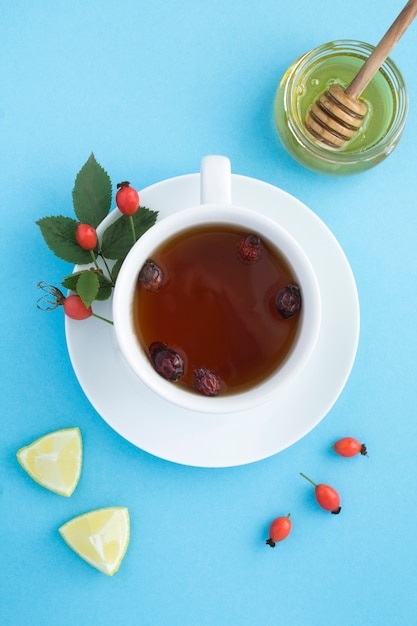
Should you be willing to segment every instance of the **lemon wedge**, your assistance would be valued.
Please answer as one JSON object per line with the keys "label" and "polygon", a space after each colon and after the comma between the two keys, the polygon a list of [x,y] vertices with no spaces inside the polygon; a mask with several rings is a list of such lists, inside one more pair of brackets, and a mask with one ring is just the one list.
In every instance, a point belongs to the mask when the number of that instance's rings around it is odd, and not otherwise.
{"label": "lemon wedge", "polygon": [[130,519],[128,509],[124,507],[109,507],[91,511],[72,519],[59,528],[59,532],[67,544],[83,559],[92,566],[111,577],[119,568],[129,543],[130,533]]}
{"label": "lemon wedge", "polygon": [[32,479],[44,487],[58,494],[69,497],[75,489],[80,478],[82,463],[82,443],[80,429],[75,427],[60,430],[47,434],[28,445],[19,449],[16,456],[19,462]]}

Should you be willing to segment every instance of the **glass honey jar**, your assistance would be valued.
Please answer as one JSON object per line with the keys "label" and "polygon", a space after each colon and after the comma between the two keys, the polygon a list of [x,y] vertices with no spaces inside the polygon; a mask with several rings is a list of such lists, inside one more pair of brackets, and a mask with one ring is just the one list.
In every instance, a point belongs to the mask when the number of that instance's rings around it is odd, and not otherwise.
{"label": "glass honey jar", "polygon": [[304,166],[319,173],[334,175],[346,175],[362,172],[376,165],[388,156],[398,144],[405,125],[408,109],[408,96],[405,84],[399,70],[392,60],[388,57],[361,95],[367,106],[367,112],[360,129],[346,145],[338,149],[332,149],[314,139],[307,131],[304,124],[307,112],[313,103],[333,84],[337,83],[346,88],[374,49],[372,45],[357,41],[339,40],[327,43],[305,54],[296,60],[287,71],[282,79],[275,97],[274,110],[275,124],[281,141],[291,156]]}

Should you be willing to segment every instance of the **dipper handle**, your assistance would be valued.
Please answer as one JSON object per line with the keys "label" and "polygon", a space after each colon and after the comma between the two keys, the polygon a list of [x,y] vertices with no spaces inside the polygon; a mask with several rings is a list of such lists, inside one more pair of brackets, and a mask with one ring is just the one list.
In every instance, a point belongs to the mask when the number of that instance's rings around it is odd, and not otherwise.
{"label": "dipper handle", "polygon": [[365,62],[361,69],[356,76],[345,90],[345,93],[357,99],[367,86],[411,23],[417,15],[417,0],[410,0],[408,2]]}

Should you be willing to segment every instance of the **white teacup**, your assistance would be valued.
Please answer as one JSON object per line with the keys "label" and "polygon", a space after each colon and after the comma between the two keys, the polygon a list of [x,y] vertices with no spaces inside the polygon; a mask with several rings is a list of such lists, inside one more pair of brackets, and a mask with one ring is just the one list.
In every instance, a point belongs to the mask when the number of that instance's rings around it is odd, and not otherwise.
{"label": "white teacup", "polygon": [[[313,268],[306,254],[293,237],[276,222],[259,212],[231,204],[231,168],[229,159],[222,156],[207,156],[202,159],[200,174],[201,186],[201,204],[175,213],[159,221],[142,236],[130,251],[121,268],[115,287],[113,301],[113,320],[118,343],[125,358],[138,378],[158,395],[175,404],[194,411],[209,413],[228,413],[248,409],[265,402],[282,387],[297,377],[308,362],[317,341],[321,320],[321,302],[318,282]],[[297,333],[293,344],[286,358],[269,377],[251,388],[241,392],[208,397],[187,389],[175,382],[167,380],[157,373],[150,361],[149,356],[142,347],[136,334],[133,313],[134,296],[139,273],[146,260],[152,257],[153,251],[173,235],[191,227],[205,224],[221,224],[236,225],[245,232],[255,232],[273,244],[286,259],[302,294],[302,305]]]}

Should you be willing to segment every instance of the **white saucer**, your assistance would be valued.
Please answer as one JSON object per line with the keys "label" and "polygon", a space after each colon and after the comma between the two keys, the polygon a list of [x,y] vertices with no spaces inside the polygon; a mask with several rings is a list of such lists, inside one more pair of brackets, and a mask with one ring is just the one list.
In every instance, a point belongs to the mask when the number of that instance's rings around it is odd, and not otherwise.
{"label": "white saucer", "polygon": [[[161,458],[186,465],[204,467],[228,467],[250,463],[273,455],[298,441],[320,422],[337,400],[347,380],[354,362],[359,338],[359,305],[355,281],[349,264],[337,240],[320,219],[302,203],[284,191],[259,180],[232,174],[232,202],[261,211],[278,221],[297,239],[309,256],[318,277],[322,300],[322,325],[316,348],[308,364],[299,377],[267,403],[258,408],[227,415],[195,413],[170,404],[157,396],[140,382],[131,371],[117,346],[113,327],[94,318],[79,322],[66,318],[66,338],[71,361],[78,380],[88,399],[104,420],[119,434],[138,447]],[[164,180],[141,191],[141,204],[158,211],[161,218],[173,212],[199,203],[200,189],[199,173]],[[94,306],[95,312],[111,319],[111,301],[105,301]],[[101,225],[101,230],[118,216],[114,210]]]}

